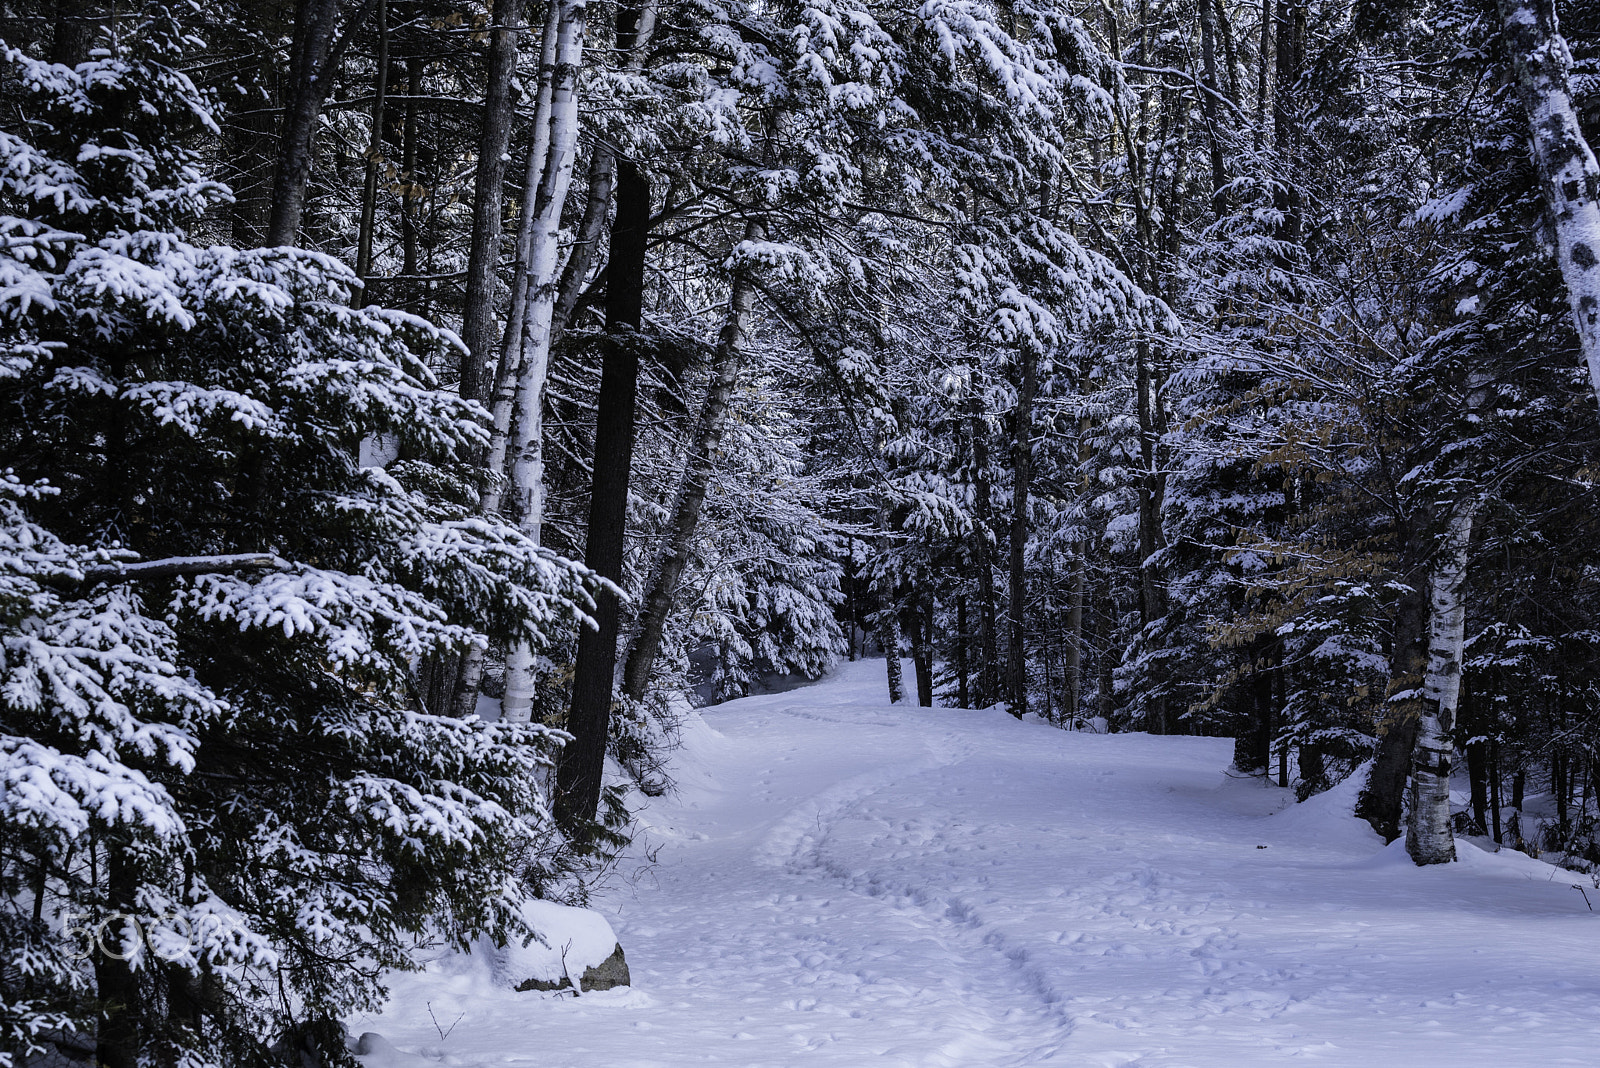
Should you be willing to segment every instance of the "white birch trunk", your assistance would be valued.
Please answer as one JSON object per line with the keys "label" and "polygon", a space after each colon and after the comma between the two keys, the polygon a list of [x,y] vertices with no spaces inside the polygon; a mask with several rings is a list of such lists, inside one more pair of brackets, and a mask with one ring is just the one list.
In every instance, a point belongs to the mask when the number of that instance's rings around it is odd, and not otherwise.
{"label": "white birch trunk", "polygon": [[562,6],[560,0],[552,0],[548,5],[541,46],[540,76],[532,128],[532,137],[521,194],[510,307],[490,405],[493,417],[491,440],[486,462],[489,483],[479,503],[483,514],[499,513],[503,499],[505,471],[515,398],[520,375],[531,251],[538,198],[551,143],[552,100],[555,87]]}
{"label": "white birch trunk", "polygon": [[1528,115],[1534,156],[1556,233],[1560,266],[1567,288],[1573,317],[1596,399],[1600,403],[1600,165],[1580,129],[1568,82],[1573,59],[1557,24],[1554,0],[1499,0],[1498,4],[1516,76],[1518,92]]}
{"label": "white birch trunk", "polygon": [[[490,443],[485,460],[486,485],[478,503],[480,514],[495,515],[501,511],[505,485],[505,470],[515,393],[519,375],[531,245],[537,201],[551,142],[552,96],[556,80],[561,0],[553,0],[548,4],[541,46],[540,72],[530,146],[521,199],[512,288],[512,302],[489,399],[493,417]],[[487,649],[475,645],[463,653],[451,713],[459,719],[475,712]]]}
{"label": "white birch trunk", "polygon": [[1477,501],[1459,501],[1449,518],[1436,555],[1429,582],[1429,633],[1428,656],[1416,741],[1412,759],[1410,807],[1406,843],[1408,853],[1419,866],[1456,861],[1451,820],[1449,790],[1453,751],[1451,736],[1459,703],[1464,638],[1465,604],[1462,595]]}
{"label": "white birch trunk", "polygon": [[[582,59],[586,19],[586,0],[560,0],[552,81],[548,147],[531,222],[527,260],[527,287],[514,400],[511,406],[512,430],[507,439],[511,467],[508,488],[521,530],[537,541],[540,535],[544,500],[544,464],[542,450],[542,405],[549,364],[552,319],[560,270],[560,228],[562,211],[573,177],[578,133],[578,72]],[[536,681],[535,660],[530,644],[518,641],[508,656],[505,696],[502,701],[502,718],[509,722],[527,722],[531,716]]]}

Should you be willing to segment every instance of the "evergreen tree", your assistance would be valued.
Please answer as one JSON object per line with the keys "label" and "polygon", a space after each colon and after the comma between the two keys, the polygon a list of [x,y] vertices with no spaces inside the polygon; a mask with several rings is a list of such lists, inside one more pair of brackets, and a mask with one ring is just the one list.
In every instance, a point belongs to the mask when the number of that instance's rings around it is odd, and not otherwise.
{"label": "evergreen tree", "polygon": [[[438,390],[425,360],[459,343],[416,316],[352,304],[358,280],[340,263],[318,253],[196,246],[186,236],[229,192],[205,176],[194,146],[217,133],[206,98],[174,64],[196,44],[169,10],[154,3],[119,16],[115,38],[73,68],[4,45],[10,123],[2,130],[0,352],[0,819],[0,1024],[7,1061],[90,1035],[103,1065],[258,1063],[263,1034],[343,1057],[333,1019],[379,1000],[383,969],[411,967],[419,939],[527,935],[517,909],[546,871],[549,833],[543,785],[556,735],[544,728],[444,718],[418,700],[412,666],[431,655],[513,638],[539,643],[589,601],[592,580],[506,525],[474,516],[467,456],[487,441],[483,409]],[[363,440],[395,436],[405,457],[386,469],[360,465]]]}

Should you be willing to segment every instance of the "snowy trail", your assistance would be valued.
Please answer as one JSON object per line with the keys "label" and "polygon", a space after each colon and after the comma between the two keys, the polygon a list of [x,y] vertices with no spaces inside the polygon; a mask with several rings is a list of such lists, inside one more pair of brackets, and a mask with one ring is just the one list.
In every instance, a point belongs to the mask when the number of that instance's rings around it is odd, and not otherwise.
{"label": "snowy trail", "polygon": [[1463,864],[1420,871],[1325,799],[1284,811],[1285,792],[1225,777],[1230,743],[1206,739],[1077,735],[991,713],[887,707],[880,662],[865,662],[815,686],[712,708],[686,738],[677,797],[656,801],[642,822],[658,863],[597,900],[622,937],[636,986],[575,999],[494,990],[477,964],[459,957],[394,982],[394,1002],[383,1014],[350,1021],[420,1055],[389,1067],[542,1065],[623,1067],[664,1065],[1169,1066],[1235,1068],[1297,1060],[1328,1065],[1594,1065],[1600,1061],[1600,915],[1589,913],[1570,876],[1515,853],[1492,856],[1463,843]]}

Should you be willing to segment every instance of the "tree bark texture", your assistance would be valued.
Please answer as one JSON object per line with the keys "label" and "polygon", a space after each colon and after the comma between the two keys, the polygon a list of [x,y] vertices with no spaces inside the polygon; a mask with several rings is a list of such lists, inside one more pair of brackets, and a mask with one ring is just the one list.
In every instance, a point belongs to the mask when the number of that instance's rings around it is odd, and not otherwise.
{"label": "tree bark texture", "polygon": [[890,603],[879,615],[878,637],[886,656],[887,681],[890,703],[899,704],[904,700],[905,694],[902,664],[900,652],[901,636],[896,612]]}
{"label": "tree bark texture", "polygon": [[462,339],[469,351],[462,364],[459,391],[463,398],[485,401],[492,392],[497,343],[493,303],[503,235],[502,206],[515,106],[514,88],[518,59],[518,39],[522,29],[524,0],[494,0],[487,58],[486,83],[478,144],[474,202],[462,318]]}
{"label": "tree bark texture", "polygon": [[1449,791],[1453,754],[1452,738],[1460,693],[1465,616],[1464,587],[1476,502],[1458,503],[1448,519],[1431,571],[1429,590],[1428,657],[1417,723],[1417,738],[1412,757],[1410,805],[1406,844],[1408,853],[1418,865],[1454,862],[1456,858],[1451,820]]}
{"label": "tree bark texture", "polygon": [[500,351],[491,406],[492,418],[491,442],[484,462],[488,480],[479,508],[485,515],[501,512],[506,482],[504,477],[521,374],[529,296],[531,260],[540,190],[550,153],[552,127],[551,123],[562,10],[559,0],[549,0],[542,36],[539,83],[535,96],[535,112],[520,201],[510,305]]}
{"label": "tree bark texture", "polygon": [[911,639],[911,648],[917,688],[918,706],[933,707],[933,664],[931,604],[920,598],[913,598],[908,605],[906,623]]}
{"label": "tree bark texture", "polygon": [[975,413],[969,419],[974,470],[975,516],[972,539],[972,560],[977,582],[979,645],[979,659],[975,680],[974,705],[980,708],[990,707],[999,696],[998,611],[991,558],[990,523],[992,516],[991,486],[988,469],[989,461],[987,420]]}
{"label": "tree bark texture", "polygon": [[[500,514],[506,486],[505,472],[517,395],[521,382],[521,370],[530,263],[539,192],[551,146],[551,122],[562,9],[558,0],[549,0],[542,37],[539,83],[536,91],[532,138],[524,174],[512,285],[512,297],[493,387],[491,440],[484,459],[485,485],[478,504],[481,515]],[[453,714],[460,718],[474,711],[487,650],[475,646],[462,654],[451,700]]]}
{"label": "tree bark texture", "polygon": [[361,214],[355,271],[364,282],[371,274],[379,175],[382,161],[383,137],[389,66],[388,0],[377,0],[377,20],[378,43],[370,133],[364,177]]}
{"label": "tree bark texture", "polygon": [[297,0],[288,90],[284,105],[272,195],[271,212],[264,243],[267,247],[292,246],[298,241],[313,162],[314,138],[324,102],[331,90],[338,63],[353,34],[372,7],[373,0],[363,0],[340,30],[340,0]]}
{"label": "tree bark texture", "polygon": [[1086,588],[1085,574],[1086,560],[1081,545],[1073,554],[1074,573],[1069,581],[1071,590],[1066,620],[1066,629],[1063,657],[1064,720],[1069,724],[1075,722],[1081,713],[1083,682],[1084,613]]}
{"label": "tree bark texture", "polygon": [[969,640],[967,599],[963,593],[957,597],[957,633],[954,648],[955,667],[958,685],[957,698],[957,706],[961,708],[970,708],[970,694],[968,656]]}
{"label": "tree bark texture", "polygon": [[1136,344],[1136,385],[1140,443],[1139,520],[1140,553],[1141,625],[1148,625],[1166,614],[1164,591],[1160,578],[1159,552],[1163,545],[1160,517],[1166,484],[1159,470],[1159,440],[1164,429],[1157,373],[1151,342],[1141,338]]}
{"label": "tree bark texture", "polygon": [[[514,432],[508,437],[508,454],[511,464],[509,488],[520,528],[537,541],[542,526],[544,497],[544,459],[542,447],[542,410],[550,356],[550,326],[560,265],[560,220],[574,170],[578,129],[578,72],[582,62],[586,24],[586,0],[558,0],[550,97],[548,143],[536,195],[527,260],[527,293],[522,325],[521,351],[512,410]],[[507,658],[506,692],[502,700],[503,717],[510,722],[529,722],[537,677],[532,647],[524,640],[515,644]]]}
{"label": "tree bark texture", "polygon": [[[96,944],[93,953],[93,968],[97,995],[102,1004],[102,1018],[97,1030],[96,1060],[102,1068],[139,1068],[141,1061],[141,1010],[139,981],[129,961],[106,956]],[[104,850],[108,912],[136,913],[135,894],[137,879],[124,846],[112,842]],[[115,925],[107,925],[104,943],[112,946],[124,932]]]}
{"label": "tree bark texture", "polygon": [[[616,166],[616,217],[611,229],[606,314],[607,331],[599,392],[585,563],[590,569],[620,585],[622,581],[628,496],[635,434],[635,415],[640,357],[638,331],[642,321],[647,243],[651,213],[650,182],[634,163],[620,160]],[[573,692],[565,729],[573,736],[560,752],[557,770],[557,818],[569,829],[595,817],[601,794],[603,766],[608,742],[620,622],[620,605],[616,594],[602,592],[597,599],[594,629],[581,629],[576,657]]]}
{"label": "tree bark texture", "polygon": [[1223,189],[1226,182],[1223,148],[1220,138],[1221,123],[1216,98],[1220,91],[1217,76],[1215,12],[1211,0],[1201,0],[1199,7],[1202,51],[1203,83],[1208,92],[1201,94],[1202,111],[1207,127],[1212,186],[1211,200],[1214,214],[1220,218],[1224,210]]}
{"label": "tree bark texture", "polygon": [[1557,239],[1559,263],[1566,285],[1574,323],[1596,400],[1600,403],[1600,167],[1580,128],[1570,89],[1571,54],[1558,28],[1554,0],[1497,0],[1512,61],[1518,93],[1528,115],[1534,156]]}
{"label": "tree bark texture", "polygon": [[1425,577],[1414,572],[1411,577],[1412,589],[1402,596],[1396,609],[1394,647],[1392,652],[1385,718],[1368,780],[1358,798],[1355,814],[1368,821],[1387,842],[1399,837],[1405,787],[1417,734],[1418,716],[1417,704],[1426,664],[1427,606]]}

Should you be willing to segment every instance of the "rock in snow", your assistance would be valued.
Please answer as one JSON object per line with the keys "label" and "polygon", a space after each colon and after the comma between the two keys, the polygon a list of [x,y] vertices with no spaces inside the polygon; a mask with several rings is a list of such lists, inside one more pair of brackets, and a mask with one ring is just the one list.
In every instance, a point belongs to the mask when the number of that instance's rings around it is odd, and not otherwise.
{"label": "rock in snow", "polygon": [[621,946],[609,922],[597,911],[544,901],[531,901],[522,909],[523,918],[542,938],[523,945],[515,941],[495,951],[495,972],[501,983],[520,991],[547,991],[569,988],[576,983],[580,991],[604,990],[629,985],[629,974]]}

